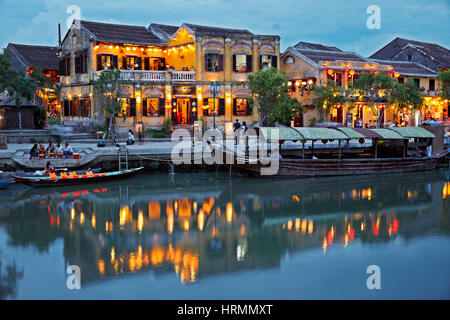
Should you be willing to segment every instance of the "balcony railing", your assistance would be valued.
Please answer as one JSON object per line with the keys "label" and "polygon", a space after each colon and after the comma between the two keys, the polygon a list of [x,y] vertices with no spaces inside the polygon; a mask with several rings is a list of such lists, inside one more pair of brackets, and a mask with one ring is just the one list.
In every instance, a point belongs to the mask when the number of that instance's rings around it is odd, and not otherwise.
{"label": "balcony railing", "polygon": [[177,81],[175,82],[182,81],[195,81],[196,79],[196,72],[194,71],[171,71],[171,77],[172,81]]}
{"label": "balcony railing", "polygon": [[[196,81],[196,71],[158,71],[136,70],[120,70],[120,76],[119,80],[126,81],[133,81],[154,82],[175,81],[173,82]],[[94,72],[94,80],[98,79],[102,71]]]}

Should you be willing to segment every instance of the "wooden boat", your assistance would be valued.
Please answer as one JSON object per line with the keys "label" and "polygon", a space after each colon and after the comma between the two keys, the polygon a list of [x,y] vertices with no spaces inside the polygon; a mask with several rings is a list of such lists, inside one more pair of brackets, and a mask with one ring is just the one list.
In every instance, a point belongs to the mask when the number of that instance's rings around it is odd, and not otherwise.
{"label": "wooden boat", "polygon": [[10,181],[6,181],[0,180],[0,189],[5,189],[14,182]]}
{"label": "wooden boat", "polygon": [[84,174],[80,175],[77,174],[65,176],[57,176],[35,177],[21,176],[13,175],[12,177],[17,181],[31,186],[38,187],[44,187],[72,185],[80,184],[93,183],[115,180],[120,179],[127,178],[137,173],[143,169],[141,166],[140,168],[109,172],[101,173]]}
{"label": "wooden boat", "polygon": [[[434,140],[436,138],[435,134],[421,127],[396,128],[386,129],[318,128],[260,128],[261,135],[267,141],[279,143],[281,153],[281,145],[286,141],[301,141],[303,148],[301,158],[276,157],[279,165],[263,174],[262,169],[268,169],[270,164],[263,165],[258,159],[251,159],[247,156],[233,165],[234,169],[247,176],[276,177],[313,177],[392,173],[410,172],[435,169],[447,157],[447,152],[442,150],[442,145],[436,144]],[[349,158],[342,157],[341,142],[347,142],[353,139],[361,140],[368,139],[372,140],[371,156],[360,157],[353,155]],[[331,141],[338,141],[338,155],[325,158],[322,153],[320,158],[305,158],[305,145],[306,141],[312,141],[311,152],[314,156],[314,141],[321,141],[325,143]],[[378,155],[386,142],[403,148],[402,155],[397,157],[379,158]],[[426,156],[408,156],[408,144],[416,145],[420,147],[433,146],[433,153]]]}
{"label": "wooden boat", "polygon": [[272,175],[261,175],[261,169],[266,166],[259,163],[253,164],[236,164],[232,166],[246,176],[277,177],[290,177],[294,178],[307,177],[339,176],[369,174],[390,173],[397,173],[419,171],[435,169],[440,162],[444,160],[445,154],[428,158],[390,158],[368,159],[287,159],[279,159],[279,166],[277,172]]}

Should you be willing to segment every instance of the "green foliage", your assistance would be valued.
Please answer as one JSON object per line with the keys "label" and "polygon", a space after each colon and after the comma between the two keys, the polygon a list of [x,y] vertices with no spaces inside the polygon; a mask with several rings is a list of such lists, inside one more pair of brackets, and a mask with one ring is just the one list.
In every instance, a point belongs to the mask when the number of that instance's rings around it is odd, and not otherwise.
{"label": "green foliage", "polygon": [[408,79],[405,83],[401,84],[397,83],[391,93],[390,97],[389,102],[397,108],[408,108],[412,110],[417,109],[421,107],[423,103],[422,93],[423,89],[422,90],[417,87],[413,79]]}
{"label": "green foliage", "polygon": [[146,129],[146,134],[148,134],[152,136],[154,138],[166,138],[168,137],[168,133],[164,130],[160,130],[149,128]]}
{"label": "green foliage", "polygon": [[[377,127],[380,127],[380,123],[382,118],[382,110],[379,104],[388,102],[395,85],[393,79],[388,74],[384,73],[363,73],[359,79],[355,80],[352,89],[352,93],[359,96],[361,101],[364,101],[371,109],[373,115],[377,121]],[[385,105],[387,109],[390,105]]]}
{"label": "green foliage", "polygon": [[49,117],[47,121],[49,125],[64,125],[64,121],[62,120],[60,119],[62,118],[56,117]]}
{"label": "green foliage", "polygon": [[253,75],[248,75],[249,85],[249,89],[253,96],[250,100],[250,107],[252,108],[256,104],[261,115],[263,125],[273,126],[277,122],[285,124],[289,124],[292,119],[303,112],[301,104],[295,99],[290,98],[287,92],[288,88],[287,83],[288,82],[284,74],[279,73],[276,68],[271,68],[266,70],[260,70]]}
{"label": "green foliage", "polygon": [[120,72],[119,70],[115,71],[102,71],[97,81],[95,81],[94,86],[101,94],[101,102],[100,107],[105,111],[111,116],[115,117],[120,113],[122,106],[121,100],[124,96],[121,89]]}
{"label": "green foliage", "polygon": [[173,124],[172,119],[169,118],[165,120],[163,124],[163,128],[166,133],[169,134],[173,131]]}
{"label": "green foliage", "polygon": [[330,82],[325,86],[312,86],[315,93],[315,97],[313,99],[313,104],[316,110],[319,114],[321,119],[319,120],[323,120],[326,115],[330,114],[330,110],[334,105],[343,103],[345,99],[343,93],[344,92],[343,88],[335,85],[334,82]]}
{"label": "green foliage", "polygon": [[437,78],[440,84],[439,90],[440,90],[439,94],[441,98],[446,99],[450,99],[450,71],[445,71],[447,72],[440,72],[438,73]]}
{"label": "green foliage", "polygon": [[34,121],[36,129],[43,129],[45,126],[47,118],[46,113],[45,107],[41,106],[36,106],[34,109]]}

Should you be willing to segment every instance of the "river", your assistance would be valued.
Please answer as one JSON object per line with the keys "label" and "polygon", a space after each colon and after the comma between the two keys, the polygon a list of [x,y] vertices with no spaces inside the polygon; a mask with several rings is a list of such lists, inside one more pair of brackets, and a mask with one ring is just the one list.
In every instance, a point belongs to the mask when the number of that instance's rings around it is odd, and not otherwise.
{"label": "river", "polygon": [[[438,170],[429,172],[351,177],[279,180],[236,177],[229,179],[226,173],[213,173],[142,175],[125,181],[40,190],[18,184],[0,192],[0,299],[450,299],[450,170]],[[79,266],[82,288],[69,290],[67,266]],[[377,266],[378,287],[370,290],[366,280],[373,275],[367,271],[369,266]]]}

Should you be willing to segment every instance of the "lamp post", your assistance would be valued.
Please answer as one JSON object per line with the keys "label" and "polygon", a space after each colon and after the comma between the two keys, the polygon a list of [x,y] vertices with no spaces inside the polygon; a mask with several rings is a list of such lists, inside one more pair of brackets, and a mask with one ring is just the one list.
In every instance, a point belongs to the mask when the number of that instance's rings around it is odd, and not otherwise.
{"label": "lamp post", "polygon": [[210,90],[213,94],[213,129],[215,129],[215,119],[216,109],[215,100],[217,92],[220,90],[220,83],[217,81],[215,81],[210,83]]}

